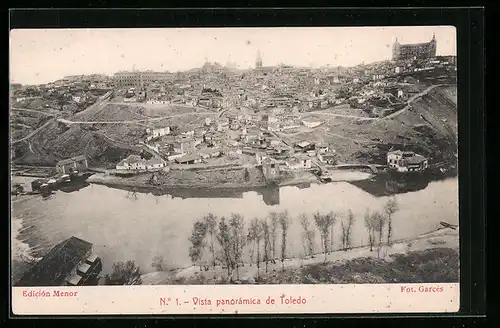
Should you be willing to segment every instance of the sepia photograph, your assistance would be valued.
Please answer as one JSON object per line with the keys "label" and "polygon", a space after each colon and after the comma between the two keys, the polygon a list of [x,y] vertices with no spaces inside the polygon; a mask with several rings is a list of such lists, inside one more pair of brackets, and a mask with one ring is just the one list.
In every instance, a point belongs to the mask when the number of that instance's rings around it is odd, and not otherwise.
{"label": "sepia photograph", "polygon": [[[459,283],[458,163],[456,29],[450,26],[367,27],[61,29],[15,29],[10,31],[11,285],[21,291],[12,300],[51,297],[65,302],[87,290],[114,291],[145,286],[163,286],[163,296],[154,300],[162,306],[179,301],[167,288],[182,286],[245,285],[249,286],[305,285],[319,297],[322,285],[355,285],[357,289],[376,285],[399,284],[395,294],[438,294]],[[256,305],[255,299],[241,299],[188,297],[194,305]],[[312,304],[312,296],[281,296],[276,297],[277,304]],[[458,293],[445,299],[458,308]]]}

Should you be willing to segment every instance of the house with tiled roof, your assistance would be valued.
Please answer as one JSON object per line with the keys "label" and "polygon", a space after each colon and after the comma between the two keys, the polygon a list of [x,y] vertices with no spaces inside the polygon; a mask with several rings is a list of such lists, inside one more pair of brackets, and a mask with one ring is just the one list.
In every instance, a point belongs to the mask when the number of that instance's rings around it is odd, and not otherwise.
{"label": "house with tiled roof", "polygon": [[428,160],[424,156],[415,153],[411,151],[405,151],[397,150],[388,152],[387,157],[387,163],[389,167],[394,169],[399,172],[405,172],[422,171],[428,168]]}

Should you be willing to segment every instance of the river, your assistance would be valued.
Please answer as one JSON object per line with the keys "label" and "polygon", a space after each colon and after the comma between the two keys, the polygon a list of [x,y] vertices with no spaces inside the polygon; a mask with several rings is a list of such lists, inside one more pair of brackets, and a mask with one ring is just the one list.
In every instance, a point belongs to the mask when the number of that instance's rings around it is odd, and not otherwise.
{"label": "river", "polygon": [[[232,212],[243,214],[247,223],[254,217],[262,218],[272,211],[288,210],[293,220],[289,233],[287,248],[288,256],[300,256],[303,251],[302,230],[298,218],[299,213],[305,213],[312,219],[312,214],[318,211],[325,213],[331,210],[344,216],[350,208],[353,212],[356,220],[352,230],[352,246],[366,244],[368,239],[363,217],[366,209],[381,211],[389,196],[374,196],[359,186],[345,182],[335,182],[327,184],[315,184],[304,187],[289,186],[268,190],[239,191],[229,190],[216,190],[192,192],[188,190],[162,195],[158,194],[134,192],[92,184],[75,192],[67,193],[58,191],[45,200],[38,196],[13,196],[12,207],[12,241],[13,281],[27,266],[20,261],[20,254],[27,251],[34,256],[41,256],[57,243],[73,235],[93,243],[94,249],[103,259],[103,273],[108,273],[111,269],[113,261],[124,260],[134,260],[144,274],[151,271],[152,257],[162,255],[166,268],[178,268],[192,265],[188,255],[189,239],[194,221],[210,212],[218,216],[228,217]],[[427,182],[424,189],[395,195],[400,209],[393,217],[393,235],[395,239],[410,237],[439,228],[441,220],[458,225],[458,178]],[[334,248],[340,248],[340,216],[334,227]],[[316,233],[317,240],[316,251],[321,251],[319,233]]]}

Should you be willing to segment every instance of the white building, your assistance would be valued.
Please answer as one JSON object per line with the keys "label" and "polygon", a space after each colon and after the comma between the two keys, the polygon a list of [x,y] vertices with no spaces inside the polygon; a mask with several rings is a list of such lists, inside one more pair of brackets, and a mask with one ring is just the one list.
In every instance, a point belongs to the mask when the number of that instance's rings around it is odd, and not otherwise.
{"label": "white building", "polygon": [[132,155],[127,158],[119,162],[116,166],[116,170],[152,170],[159,169],[165,167],[166,163],[162,160],[154,157],[148,160],[143,159],[139,156],[135,155]]}
{"label": "white building", "polygon": [[286,166],[291,170],[299,170],[310,169],[312,166],[312,162],[310,158],[304,157],[294,157],[286,161]]}
{"label": "white building", "polygon": [[160,137],[166,135],[170,134],[171,130],[170,131],[170,127],[163,127],[165,128],[153,129],[149,129],[151,128],[146,129],[146,133],[150,134],[149,135],[147,138],[148,141],[152,140],[152,139]]}
{"label": "white building", "polygon": [[145,102],[148,104],[163,104],[167,105],[170,104],[170,101],[166,100],[152,99],[150,99]]}
{"label": "white building", "polygon": [[314,128],[322,124],[323,122],[315,120],[303,120],[302,122],[304,125],[305,126],[309,128]]}
{"label": "white building", "polygon": [[387,162],[388,166],[395,169],[399,172],[403,172],[422,171],[428,168],[428,160],[424,156],[408,151],[402,151],[398,150],[387,153]]}

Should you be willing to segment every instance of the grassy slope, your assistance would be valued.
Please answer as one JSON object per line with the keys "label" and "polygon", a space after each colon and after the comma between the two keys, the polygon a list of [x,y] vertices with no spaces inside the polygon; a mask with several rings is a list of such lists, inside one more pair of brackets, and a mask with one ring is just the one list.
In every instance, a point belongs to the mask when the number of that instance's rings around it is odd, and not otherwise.
{"label": "grassy slope", "polygon": [[[270,263],[266,274],[264,262],[262,263],[258,275],[255,263],[251,265],[246,264],[239,268],[241,283],[254,283],[256,277],[260,276],[257,283],[266,284],[290,284],[307,283],[311,284],[326,283],[400,283],[411,282],[415,283],[450,282],[457,282],[459,273],[458,236],[458,231],[449,229],[441,229],[408,239],[396,240],[391,247],[382,246],[379,259],[376,247],[372,251],[366,246],[343,251],[339,250],[326,255],[326,262],[323,254],[317,254],[313,257],[285,259],[283,271],[281,262]],[[228,284],[227,271],[218,265],[215,270],[201,271],[197,265],[191,267],[169,271],[153,272],[142,275],[144,284],[157,284],[161,285],[172,284]]]}
{"label": "grassy slope", "polygon": [[391,256],[392,261],[374,258],[359,258],[339,263],[325,263],[310,265],[299,268],[276,273],[263,279],[261,283],[266,284],[295,284],[299,283],[308,284],[324,283],[339,284],[374,283],[435,283],[458,282],[459,264],[459,256],[456,250],[449,248],[438,248],[421,251],[417,251],[406,254],[397,254]]}
{"label": "grassy slope", "polygon": [[391,148],[403,148],[416,151],[436,161],[453,158],[453,154],[456,150],[457,142],[457,126],[456,87],[452,86],[436,88],[415,102],[411,111],[406,111],[391,119],[372,121],[358,121],[349,118],[335,117],[325,117],[327,130],[322,126],[314,131],[294,136],[289,139],[293,142],[304,139],[319,141],[325,141],[331,144],[340,156],[342,161],[347,162],[385,163],[386,152]]}

